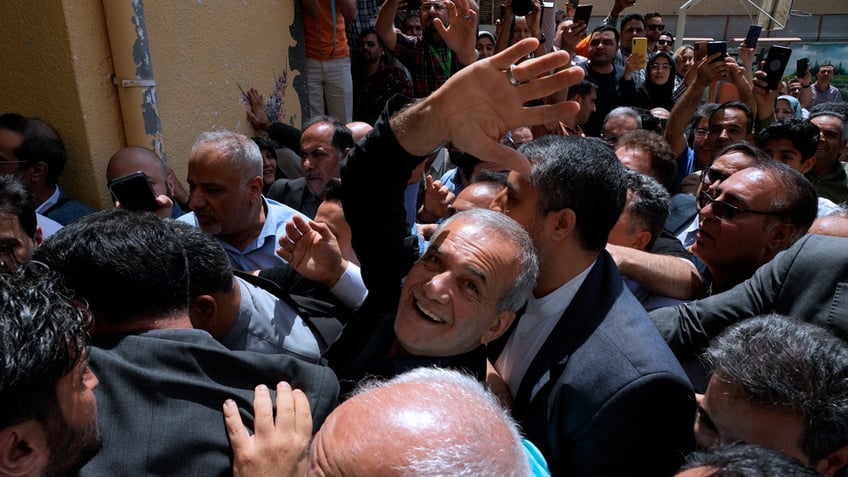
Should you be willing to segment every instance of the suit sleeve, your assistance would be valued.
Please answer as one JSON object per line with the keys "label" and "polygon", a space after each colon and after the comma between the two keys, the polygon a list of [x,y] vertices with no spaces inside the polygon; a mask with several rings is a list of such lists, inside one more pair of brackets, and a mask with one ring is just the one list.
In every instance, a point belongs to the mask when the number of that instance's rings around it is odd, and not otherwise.
{"label": "suit sleeve", "polygon": [[389,118],[392,111],[399,109],[399,104],[405,102],[401,96],[396,96],[387,103],[386,109],[369,135],[350,152],[342,167],[342,199],[345,216],[351,228],[353,248],[361,264],[362,276],[370,294],[387,293],[395,296],[393,303],[396,307],[401,282],[418,256],[417,238],[411,234],[404,205],[404,194],[411,171],[423,158],[410,155],[398,143],[389,125]]}
{"label": "suit sleeve", "polygon": [[781,292],[790,268],[810,236],[807,236],[798,241],[792,248],[778,255],[771,261],[760,267],[750,279],[725,292],[700,300],[674,307],[662,308],[652,311],[649,315],[663,337],[677,356],[688,356],[698,353],[708,346],[711,339],[717,336],[725,328],[743,319],[774,311],[776,301]]}

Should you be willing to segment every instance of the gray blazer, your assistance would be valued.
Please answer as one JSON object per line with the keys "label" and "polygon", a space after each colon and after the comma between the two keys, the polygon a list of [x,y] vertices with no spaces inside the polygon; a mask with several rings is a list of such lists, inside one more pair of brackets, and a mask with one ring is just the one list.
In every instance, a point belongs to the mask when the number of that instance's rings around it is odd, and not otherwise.
{"label": "gray blazer", "polygon": [[743,319],[763,314],[776,313],[800,319],[826,328],[844,340],[848,339],[848,238],[813,235],[807,235],[759,269],[750,279],[723,293],[682,305],[654,310],[650,315],[661,334],[678,357],[687,357],[700,352],[726,327]]}

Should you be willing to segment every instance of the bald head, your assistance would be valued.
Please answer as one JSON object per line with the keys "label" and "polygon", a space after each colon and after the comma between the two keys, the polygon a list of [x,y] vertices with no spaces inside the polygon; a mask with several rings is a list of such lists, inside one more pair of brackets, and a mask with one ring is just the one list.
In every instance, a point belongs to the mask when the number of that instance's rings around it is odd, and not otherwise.
{"label": "bald head", "polygon": [[848,216],[839,214],[816,218],[807,233],[842,237],[848,237]]}
{"label": "bald head", "polygon": [[474,379],[458,372],[441,369],[422,368],[401,375],[385,383],[368,386],[334,410],[316,435],[312,445],[310,464],[313,471],[320,470],[326,475],[368,476],[483,475],[529,475],[528,462],[515,424],[493,396]]}
{"label": "bald head", "polygon": [[346,125],[351,132],[354,142],[358,142],[368,134],[373,128],[373,126],[366,122],[360,121],[354,121],[347,124]]}
{"label": "bald head", "polygon": [[112,157],[107,165],[106,178],[108,182],[138,171],[142,172],[147,176],[155,195],[165,195],[173,199],[173,179],[165,162],[161,159],[150,149],[139,147],[125,147],[116,152]]}

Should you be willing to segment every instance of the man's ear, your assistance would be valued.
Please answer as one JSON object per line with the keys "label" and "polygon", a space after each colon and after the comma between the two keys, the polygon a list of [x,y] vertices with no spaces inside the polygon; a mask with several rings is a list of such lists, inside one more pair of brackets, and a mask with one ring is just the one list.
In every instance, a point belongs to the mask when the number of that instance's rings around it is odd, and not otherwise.
{"label": "man's ear", "polygon": [[0,474],[20,476],[27,475],[41,475],[49,460],[50,452],[47,444],[46,433],[43,426],[32,420],[28,420],[20,423],[8,426],[0,431]]}
{"label": "man's ear", "polygon": [[258,199],[261,196],[264,184],[262,176],[256,176],[249,180],[247,185],[247,189],[250,193],[252,198]]}
{"label": "man's ear", "polygon": [[801,165],[802,169],[800,172],[803,174],[809,171],[814,167],[816,163],[816,159],[815,156],[811,156],[813,157],[807,159],[807,160],[803,161]]}
{"label": "man's ear", "polygon": [[796,229],[794,225],[787,223],[778,223],[772,227],[767,232],[769,235],[766,245],[767,249],[777,252],[787,248],[791,245],[790,241]]}
{"label": "man's ear", "polygon": [[216,335],[215,318],[217,314],[217,302],[211,295],[203,294],[193,299],[189,306],[189,315],[193,328],[200,329],[207,331],[214,336]]}
{"label": "man's ear", "polygon": [[651,231],[643,230],[642,231],[635,233],[633,237],[633,248],[640,250],[647,251],[647,246],[650,242],[652,237]]}
{"label": "man's ear", "polygon": [[43,231],[40,225],[37,225],[33,239],[35,244],[35,247],[38,248],[43,242]]}
{"label": "man's ear", "polygon": [[48,170],[48,165],[44,162],[37,162],[27,167],[26,174],[27,180],[34,184],[39,182],[46,181],[46,177]]}
{"label": "man's ear", "polygon": [[848,444],[830,453],[812,465],[815,470],[826,477],[833,477],[839,470],[848,466]]}
{"label": "man's ear", "polygon": [[560,210],[548,212],[544,219],[544,224],[548,237],[558,242],[577,234],[577,222],[575,212],[569,208],[565,208]]}
{"label": "man's ear", "polygon": [[486,344],[493,341],[498,338],[506,332],[514,321],[516,314],[514,311],[503,311],[498,313],[495,319],[488,329],[483,334],[481,338],[481,343],[485,345]]}

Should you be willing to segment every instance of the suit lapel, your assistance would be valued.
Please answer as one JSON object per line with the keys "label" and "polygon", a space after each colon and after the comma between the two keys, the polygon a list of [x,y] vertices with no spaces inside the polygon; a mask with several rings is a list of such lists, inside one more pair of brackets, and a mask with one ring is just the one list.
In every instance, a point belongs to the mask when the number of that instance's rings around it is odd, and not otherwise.
{"label": "suit lapel", "polygon": [[592,269],[526,371],[513,402],[513,414],[516,419],[523,420],[533,400],[553,382],[557,381],[566,367],[569,357],[591,335],[604,319],[615,298],[620,294],[623,286],[618,271],[609,255],[604,251],[599,256]]}

